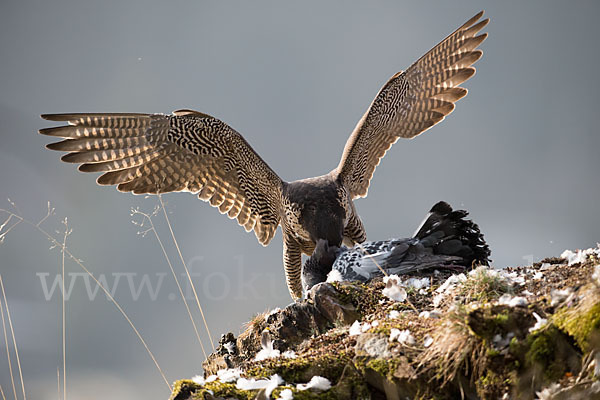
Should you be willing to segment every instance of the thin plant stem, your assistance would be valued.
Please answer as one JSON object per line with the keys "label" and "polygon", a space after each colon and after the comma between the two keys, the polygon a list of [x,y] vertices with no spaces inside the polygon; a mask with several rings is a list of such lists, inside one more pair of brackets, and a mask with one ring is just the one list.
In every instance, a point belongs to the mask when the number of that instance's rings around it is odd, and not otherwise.
{"label": "thin plant stem", "polygon": [[[198,341],[200,345],[205,358],[209,358],[203,344],[195,321],[192,315],[191,311],[184,294],[180,283],[175,272],[170,259],[168,255],[161,239],[160,238],[152,220],[152,216],[137,209],[132,209],[132,215],[139,214],[141,215],[149,222],[150,226],[149,230],[139,232],[143,235],[150,230],[153,232],[158,242],[176,283],[178,290],[186,308],[187,312],[192,324]],[[133,222],[142,227],[143,223],[144,222],[140,223]]]}
{"label": "thin plant stem", "polygon": [[[62,353],[63,375],[63,400],[66,400],[66,314],[65,312],[66,308],[64,288],[65,288],[65,252],[62,250],[61,271],[62,286],[61,297],[62,303],[61,307],[62,315]],[[66,217],[64,221],[65,229],[62,247],[64,249],[66,249],[66,241],[68,236],[70,232],[68,228],[67,220]]]}
{"label": "thin plant stem", "polygon": [[166,221],[171,234],[172,239],[175,245],[181,261],[184,267],[187,277],[192,289],[197,305],[202,317],[204,325],[210,340],[213,349],[215,348],[211,333],[208,326],[206,318],[198,297],[197,292],[194,285],[190,274],[175,236],[163,201],[160,193],[157,194]]}
{"label": "thin plant stem", "polygon": [[2,390],[2,385],[0,385],[0,395],[2,396],[2,400],[6,400],[6,399],[3,389]]}
{"label": "thin plant stem", "polygon": [[83,264],[81,260],[77,258],[66,248],[62,248],[61,244],[55,237],[50,234],[39,225],[12,212],[4,209],[0,209],[0,212],[4,212],[33,227],[47,237],[54,246],[59,247],[65,252],[67,256],[71,259],[91,277],[92,279],[105,294],[110,301],[111,301],[126,320],[144,347],[154,363],[167,387],[172,391],[172,387],[156,359],[154,355],[149,348],[147,344],[129,317],[117,301],[113,297],[110,293],[94,276]]}
{"label": "thin plant stem", "polygon": [[17,399],[17,395],[16,388],[14,380],[14,375],[12,367],[9,344],[8,339],[6,328],[6,324],[4,314],[4,308],[2,299],[0,296],[0,311],[2,322],[5,343],[6,347],[7,357],[9,369],[9,373],[11,378],[11,382],[14,395],[14,398]]}
{"label": "thin plant stem", "polygon": [[18,348],[15,336],[11,317],[6,296],[3,282],[2,275],[0,275],[0,286],[6,310],[7,318],[12,338],[14,348],[16,357],[18,371],[21,382],[21,387],[24,400],[26,400],[26,396],[23,377],[22,373],[22,369],[19,355]]}

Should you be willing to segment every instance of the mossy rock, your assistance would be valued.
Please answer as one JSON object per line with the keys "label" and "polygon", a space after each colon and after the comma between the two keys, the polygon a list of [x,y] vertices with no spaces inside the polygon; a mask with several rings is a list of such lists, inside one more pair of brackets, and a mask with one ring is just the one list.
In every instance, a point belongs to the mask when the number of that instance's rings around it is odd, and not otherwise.
{"label": "mossy rock", "polygon": [[600,336],[600,305],[599,296],[591,291],[589,291],[585,294],[593,298],[584,298],[581,305],[574,307],[564,307],[558,310],[554,315],[552,320],[561,330],[573,337],[580,349],[584,352],[591,350],[590,343],[597,343]]}

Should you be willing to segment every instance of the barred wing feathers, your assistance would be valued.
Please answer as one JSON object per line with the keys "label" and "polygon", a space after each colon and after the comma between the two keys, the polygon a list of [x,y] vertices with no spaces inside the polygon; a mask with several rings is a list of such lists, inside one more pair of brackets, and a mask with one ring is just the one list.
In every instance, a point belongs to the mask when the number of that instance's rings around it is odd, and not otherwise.
{"label": "barred wing feathers", "polygon": [[483,14],[483,10],[468,21],[419,59],[404,72],[397,73],[385,84],[359,122],[346,143],[340,163],[335,171],[346,188],[350,191],[352,198],[365,197],[375,169],[389,148],[400,138],[413,138],[440,122],[453,111],[456,101],[467,95],[467,90],[458,86],[475,74],[475,68],[470,66],[482,56],[482,51],[475,49],[487,38],[487,33],[476,35],[480,30],[488,24],[489,19],[479,21]]}
{"label": "barred wing feathers", "polygon": [[40,134],[64,138],[64,140],[47,145],[49,149],[70,152],[62,157],[62,161],[81,164],[78,170],[86,172],[103,172],[96,182],[102,185],[116,185],[119,191],[141,194],[147,193],[151,194],[182,191],[197,193],[200,198],[234,219],[248,231],[253,230],[260,243],[266,245],[272,240],[279,222],[282,181],[249,145],[240,134],[223,122],[206,114],[182,109],[170,115],[158,114],[50,114],[41,116],[46,120],[68,122],[69,126],[41,129]]}

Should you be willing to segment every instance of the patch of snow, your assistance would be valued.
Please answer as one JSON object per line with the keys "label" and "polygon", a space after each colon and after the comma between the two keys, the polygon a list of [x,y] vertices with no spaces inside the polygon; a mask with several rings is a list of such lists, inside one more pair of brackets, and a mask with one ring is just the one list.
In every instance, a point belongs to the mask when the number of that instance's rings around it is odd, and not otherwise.
{"label": "patch of snow", "polygon": [[408,287],[412,287],[416,289],[421,289],[430,287],[430,279],[426,277],[422,278],[410,278],[404,283]]}
{"label": "patch of snow", "polygon": [[384,278],[384,283],[386,283],[386,287],[382,290],[382,294],[392,300],[399,302],[403,302],[406,300],[407,296],[406,290],[401,286],[401,282],[400,278],[396,275],[391,275]]}
{"label": "patch of snow", "polygon": [[401,313],[396,310],[391,310],[388,316],[391,319],[395,319],[399,317]]}
{"label": "patch of snow", "polygon": [[465,282],[467,279],[466,274],[462,273],[457,275],[452,275],[446,279],[446,281],[439,287],[436,290],[437,293],[444,293],[449,291],[452,289],[459,283]]}
{"label": "patch of snow", "polygon": [[270,377],[270,379],[263,379],[257,380],[253,378],[249,379],[243,378],[239,378],[236,383],[236,388],[240,390],[254,390],[265,389],[265,393],[268,399],[269,398],[273,390],[284,382],[282,378],[276,374]]}
{"label": "patch of snow", "polygon": [[207,378],[205,380],[206,383],[212,382],[216,380],[218,378],[217,375],[213,375],[215,374],[211,375]]}
{"label": "patch of snow", "polygon": [[[475,276],[483,273],[493,277],[497,276],[499,274],[498,271],[492,268],[485,266],[480,266],[475,269],[470,271],[469,271],[468,275],[471,276]],[[513,273],[509,273],[511,274],[515,274],[514,271]]]}
{"label": "patch of snow", "polygon": [[516,296],[512,298],[508,305],[511,307],[518,307],[516,306],[522,307],[526,307],[528,304],[527,298],[519,296]]}
{"label": "patch of snow", "polygon": [[542,272],[538,271],[534,274],[533,279],[534,280],[539,280],[543,278],[544,274]]}
{"label": "patch of snow", "polygon": [[313,376],[311,380],[306,384],[298,384],[297,387],[298,390],[303,390],[312,389],[324,391],[331,389],[331,382],[326,378],[318,376]]}
{"label": "patch of snow", "polygon": [[531,296],[535,294],[531,292],[530,291],[526,289],[522,291],[521,294],[525,296]]}
{"label": "patch of snow", "polygon": [[525,297],[517,296],[514,297],[507,293],[501,296],[498,300],[499,304],[502,305],[507,305],[510,307],[524,307],[528,305],[527,299]]}
{"label": "patch of snow", "polygon": [[466,275],[463,273],[456,275],[452,275],[446,279],[446,280],[441,286],[436,289],[436,293],[438,293],[434,296],[433,303],[434,307],[438,307],[438,306],[444,298],[447,293],[451,291],[459,284],[466,281],[467,279]]}
{"label": "patch of snow", "polygon": [[297,356],[293,350],[288,350],[284,352],[283,351],[282,356],[285,358],[291,359],[295,359]]}
{"label": "patch of snow", "polygon": [[233,369],[224,369],[217,371],[217,376],[220,381],[224,383],[226,383],[234,381],[240,378],[242,372],[239,368],[235,368]]}
{"label": "patch of snow", "polygon": [[560,257],[567,260],[569,266],[574,264],[581,263],[585,262],[590,255],[600,255],[600,248],[596,249],[592,248],[589,248],[585,250],[576,250],[576,253],[570,250],[566,250],[562,253]]}
{"label": "patch of snow", "polygon": [[351,326],[349,330],[349,336],[353,336],[360,335],[362,332],[361,328],[361,324],[357,319]]}
{"label": "patch of snow", "polygon": [[431,346],[432,345],[434,340],[433,339],[428,333],[427,335],[425,335],[423,343],[423,346],[427,348]]}
{"label": "patch of snow", "polygon": [[330,283],[333,282],[338,282],[343,280],[343,276],[342,275],[338,270],[334,269],[332,270],[331,270],[327,276],[327,278],[326,282]]}
{"label": "patch of snow", "polygon": [[377,320],[376,320],[371,323],[372,327],[377,327],[379,325],[379,321]]}
{"label": "patch of snow", "polygon": [[293,400],[293,393],[291,389],[285,389],[280,392],[279,397],[277,400]]}
{"label": "patch of snow", "polygon": [[193,377],[192,378],[191,380],[195,383],[199,385],[203,385],[205,384],[205,380],[203,376],[197,375]]}
{"label": "patch of snow", "polygon": [[410,331],[408,329],[400,331],[399,329],[393,328],[390,334],[389,341],[392,342],[396,339],[400,344],[414,345],[416,342]]}
{"label": "patch of snow", "polygon": [[509,272],[503,271],[500,274],[510,282],[514,284],[524,285],[525,283],[525,277],[521,275],[520,275],[516,272]]}
{"label": "patch of snow", "polygon": [[550,297],[551,295],[551,306],[555,306],[561,303],[567,299],[571,293],[571,290],[567,288],[568,289],[564,289],[560,290],[556,289],[551,290]]}
{"label": "patch of snow", "polygon": [[541,317],[535,312],[533,312],[533,315],[536,319],[536,324],[528,330],[530,331],[528,332],[532,332],[541,328],[547,324],[547,319]]}
{"label": "patch of snow", "polygon": [[441,313],[439,311],[433,310],[431,311],[423,311],[419,314],[419,318],[429,319],[429,318],[433,319],[437,319],[441,317]]}
{"label": "patch of snow", "polygon": [[540,266],[540,271],[545,271],[550,270],[555,268],[549,263],[542,263],[541,268]]}
{"label": "patch of snow", "polygon": [[361,328],[361,332],[363,333],[368,331],[372,326],[370,323],[366,322],[362,324]]}

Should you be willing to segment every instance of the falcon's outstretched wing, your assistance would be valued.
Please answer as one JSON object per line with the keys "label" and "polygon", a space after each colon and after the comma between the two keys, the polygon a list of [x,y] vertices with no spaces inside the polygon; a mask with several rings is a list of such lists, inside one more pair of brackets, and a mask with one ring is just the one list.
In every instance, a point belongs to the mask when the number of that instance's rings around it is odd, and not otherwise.
{"label": "falcon's outstretched wing", "polygon": [[152,194],[179,191],[197,192],[199,197],[233,218],[248,231],[253,230],[260,243],[266,246],[273,237],[279,222],[282,181],[249,145],[239,133],[218,119],[196,111],[182,110],[169,115],[159,114],[57,114],[41,115],[46,120],[68,122],[69,126],[64,126],[39,130],[41,134],[67,139],[47,145],[49,149],[70,152],[62,157],[64,162],[80,163],[79,170],[86,172],[104,172],[96,181],[102,185],[117,185],[119,191],[141,194],[148,193]]}
{"label": "falcon's outstretched wing", "polygon": [[453,111],[455,102],[467,94],[467,90],[458,86],[475,74],[475,69],[470,66],[481,57],[483,51],[475,49],[487,37],[486,33],[476,36],[479,31],[488,24],[489,18],[478,22],[482,15],[482,11],[468,21],[418,60],[405,71],[397,73],[385,84],[353,131],[346,144],[340,163],[335,171],[341,179],[345,187],[350,190],[352,198],[365,197],[375,169],[386,152],[398,138],[411,138],[416,136],[443,120],[445,116]]}

